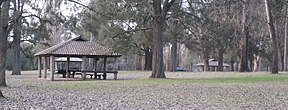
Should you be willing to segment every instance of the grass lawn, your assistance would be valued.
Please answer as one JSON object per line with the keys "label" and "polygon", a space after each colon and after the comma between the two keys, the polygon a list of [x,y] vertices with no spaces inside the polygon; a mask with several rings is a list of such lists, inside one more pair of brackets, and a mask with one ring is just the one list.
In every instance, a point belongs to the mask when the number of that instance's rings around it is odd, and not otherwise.
{"label": "grass lawn", "polygon": [[23,106],[27,109],[284,109],[288,107],[288,74],[283,72],[283,73],[273,75],[266,72],[249,73],[227,72],[166,72],[167,79],[153,79],[149,78],[151,71],[121,71],[118,75],[119,80],[113,80],[113,75],[108,76],[108,80],[69,81],[59,79],[58,81],[50,81],[47,79],[39,79],[36,71],[25,71],[21,76],[11,76],[9,71],[7,74],[7,81],[8,87],[0,87],[6,97],[5,99],[0,100],[4,109],[19,108]]}

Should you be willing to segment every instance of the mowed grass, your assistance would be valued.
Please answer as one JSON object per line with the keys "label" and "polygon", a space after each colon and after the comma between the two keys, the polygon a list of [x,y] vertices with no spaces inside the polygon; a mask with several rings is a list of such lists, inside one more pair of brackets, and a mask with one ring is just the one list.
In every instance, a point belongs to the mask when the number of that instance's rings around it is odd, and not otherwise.
{"label": "mowed grass", "polygon": [[[49,74],[47,79],[39,78],[38,77],[37,71],[23,71],[22,75],[12,76],[10,71],[7,74],[7,83],[8,87],[0,87],[5,97],[7,97],[8,102],[3,104],[9,106],[11,100],[13,102],[11,107],[15,106],[20,107],[29,104],[33,105],[38,104],[36,107],[48,107],[45,102],[51,102],[50,106],[61,109],[59,107],[66,105],[69,109],[70,107],[81,108],[90,107],[107,109],[108,108],[138,109],[220,109],[284,109],[288,107],[288,73],[284,72],[277,74],[271,74],[268,72],[259,72],[255,73],[251,72],[242,73],[236,72],[166,72],[166,79],[159,79],[149,78],[151,74],[151,71],[120,71],[118,75],[118,80],[113,80],[113,75],[108,75],[108,80],[95,80],[87,77],[87,81],[75,80],[67,80],[55,75],[55,81],[49,81]],[[73,103],[76,99],[79,103]],[[62,102],[59,104],[55,102]]]}
{"label": "mowed grass", "polygon": [[[149,78],[151,71],[123,71],[119,73],[119,76],[123,75],[122,79],[116,80],[100,80],[78,81],[55,81],[47,84],[48,86],[53,88],[80,89],[84,89],[107,88],[120,88],[146,86],[158,86],[181,85],[200,85],[198,84],[205,85],[217,85],[238,84],[236,85],[243,84],[253,84],[257,83],[266,84],[273,83],[273,84],[277,83],[288,84],[288,73],[271,74],[267,72],[248,73],[228,72],[215,72],[211,73],[207,72],[167,72],[166,74],[167,78],[163,79],[159,79]],[[137,75],[133,78],[126,79],[127,77]]]}

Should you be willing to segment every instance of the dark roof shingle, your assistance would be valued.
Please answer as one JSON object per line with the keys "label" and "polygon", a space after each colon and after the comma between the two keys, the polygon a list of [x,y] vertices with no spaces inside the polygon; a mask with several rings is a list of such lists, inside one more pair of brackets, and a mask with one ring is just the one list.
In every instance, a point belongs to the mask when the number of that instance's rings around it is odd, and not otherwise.
{"label": "dark roof shingle", "polygon": [[90,42],[80,37],[75,37],[77,38],[74,38],[64,42],[58,44],[46,49],[35,54],[35,56],[43,56],[48,55],[63,56],[65,55],[70,56],[104,56],[117,57],[121,56],[121,55],[110,52],[110,50],[109,49],[105,47],[100,45],[93,42]]}

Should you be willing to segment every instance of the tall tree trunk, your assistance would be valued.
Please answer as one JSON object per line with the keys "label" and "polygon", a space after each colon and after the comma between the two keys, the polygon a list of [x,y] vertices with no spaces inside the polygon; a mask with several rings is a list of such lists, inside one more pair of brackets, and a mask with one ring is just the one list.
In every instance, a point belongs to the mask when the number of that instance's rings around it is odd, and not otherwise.
{"label": "tall tree trunk", "polygon": [[234,66],[235,62],[232,58],[230,61],[231,71],[235,71]]}
{"label": "tall tree trunk", "polygon": [[285,9],[285,17],[286,15],[285,20],[285,32],[284,36],[285,34],[284,45],[284,59],[283,57],[284,62],[283,63],[284,71],[287,71],[288,70],[287,65],[288,62],[286,61],[288,60],[287,57],[287,47],[288,33],[288,9],[287,11],[288,7],[288,0],[286,0]]}
{"label": "tall tree trunk", "polygon": [[164,70],[163,53],[163,38],[164,24],[166,19],[167,13],[172,5],[175,1],[176,0],[167,0],[163,1],[163,6],[162,4],[162,0],[153,0],[153,10],[154,8],[153,14],[154,20],[153,18],[154,23],[153,30],[153,54],[152,71],[151,78],[166,78]]}
{"label": "tall tree trunk", "polygon": [[141,55],[137,55],[136,68],[136,70],[142,70],[142,56]]}
{"label": "tall tree trunk", "polygon": [[163,20],[161,16],[157,16],[153,19],[157,19],[155,20],[154,21],[153,38],[153,56],[152,69],[152,73],[151,78],[165,78],[164,66],[163,57],[163,31],[162,33],[163,27]]}
{"label": "tall tree trunk", "polygon": [[204,70],[202,71],[210,71],[209,62],[209,53],[208,53],[203,50],[202,51],[202,58],[204,65],[204,69],[203,67]]}
{"label": "tall tree trunk", "polygon": [[2,0],[0,2],[1,9],[0,22],[0,86],[6,86],[6,75],[5,77],[6,73],[5,74],[6,66],[6,62],[7,46],[8,30],[8,26],[9,12],[9,8],[10,4],[9,6],[10,1],[8,0],[6,2],[2,2],[4,1]]}
{"label": "tall tree trunk", "polygon": [[243,13],[242,24],[242,29],[241,46],[241,51],[240,68],[240,72],[244,72],[249,71],[248,64],[248,38],[249,34],[248,29],[248,20],[249,12],[248,14],[249,9],[248,11],[249,4],[248,1],[250,0],[243,0],[243,10],[242,15]]}
{"label": "tall tree trunk", "polygon": [[178,65],[177,60],[177,47],[178,49],[177,44],[177,40],[173,40],[172,43],[171,51],[171,55],[170,70],[168,71],[173,71],[171,72],[176,71],[177,63]]}
{"label": "tall tree trunk", "polygon": [[260,68],[260,64],[259,66],[260,62],[260,56],[256,54],[253,54],[253,64],[254,68],[253,66],[253,72],[258,72]]}
{"label": "tall tree trunk", "polygon": [[145,63],[144,70],[152,70],[152,63],[153,57],[153,53],[151,49],[151,48],[148,47],[144,49],[145,51]]}
{"label": "tall tree trunk", "polygon": [[13,57],[13,68],[12,75],[21,75],[21,60],[20,55],[21,47],[20,49],[21,37],[21,17],[20,19],[21,13],[21,8],[20,1],[18,0],[16,3],[16,0],[12,1],[14,2],[14,7],[17,7],[14,10],[14,24],[13,28],[14,28],[13,32],[14,36],[14,40],[13,44],[14,42],[13,54],[14,52]]}
{"label": "tall tree trunk", "polygon": [[224,48],[224,44],[220,44],[218,51],[218,71],[223,71],[223,62],[224,50],[225,52]]}
{"label": "tall tree trunk", "polygon": [[265,0],[265,5],[267,17],[268,24],[270,35],[270,37],[272,41],[272,46],[273,50],[272,48],[273,55],[272,64],[271,73],[273,74],[277,74],[278,72],[278,48],[279,48],[278,46],[275,29],[272,16],[271,9],[270,10],[271,5],[269,0]]}
{"label": "tall tree trunk", "polygon": [[283,59],[281,58],[283,58],[282,55],[282,50],[280,48],[280,41],[277,39],[281,39],[277,37],[279,36],[276,36],[276,39],[278,47],[278,70],[283,71],[284,71]]}

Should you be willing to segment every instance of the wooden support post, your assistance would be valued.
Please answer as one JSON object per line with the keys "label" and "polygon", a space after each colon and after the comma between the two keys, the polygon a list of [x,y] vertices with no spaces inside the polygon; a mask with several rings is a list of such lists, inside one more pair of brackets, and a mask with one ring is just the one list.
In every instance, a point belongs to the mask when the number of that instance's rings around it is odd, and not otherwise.
{"label": "wooden support post", "polygon": [[[117,71],[118,70],[117,67],[117,57],[115,57],[113,63],[113,71]],[[117,80],[117,73],[114,73],[114,80]]]}
{"label": "wooden support post", "polygon": [[43,64],[44,70],[44,78],[47,78],[47,65],[48,61],[47,63],[47,57],[44,57],[44,64],[43,62],[44,66]]}
{"label": "wooden support post", "polygon": [[96,56],[94,59],[95,63],[94,61],[94,71],[95,71],[94,75],[94,79],[97,79],[97,71],[96,73],[97,69],[97,64],[98,58]]}
{"label": "wooden support post", "polygon": [[38,59],[38,68],[39,78],[43,77],[42,76],[41,69],[41,56],[39,56]]}
{"label": "wooden support post", "polygon": [[86,71],[85,73],[86,67],[85,69],[86,63],[86,56],[84,56],[82,60],[83,60],[82,65],[82,69],[81,67],[82,71],[82,80],[86,80]]}
{"label": "wooden support post", "polygon": [[114,80],[117,80],[117,73],[114,73]]}
{"label": "wooden support post", "polygon": [[70,69],[69,71],[70,65],[70,58],[71,57],[67,56],[67,60],[66,64],[67,62],[66,69],[67,78],[70,78]]}
{"label": "wooden support post", "polygon": [[103,75],[103,79],[106,79],[107,75],[107,73],[105,73],[106,69],[107,57],[104,57],[104,63],[103,68],[104,72]]}
{"label": "wooden support post", "polygon": [[54,79],[54,66],[55,68],[54,60],[54,56],[50,56],[50,80],[53,81]]}

